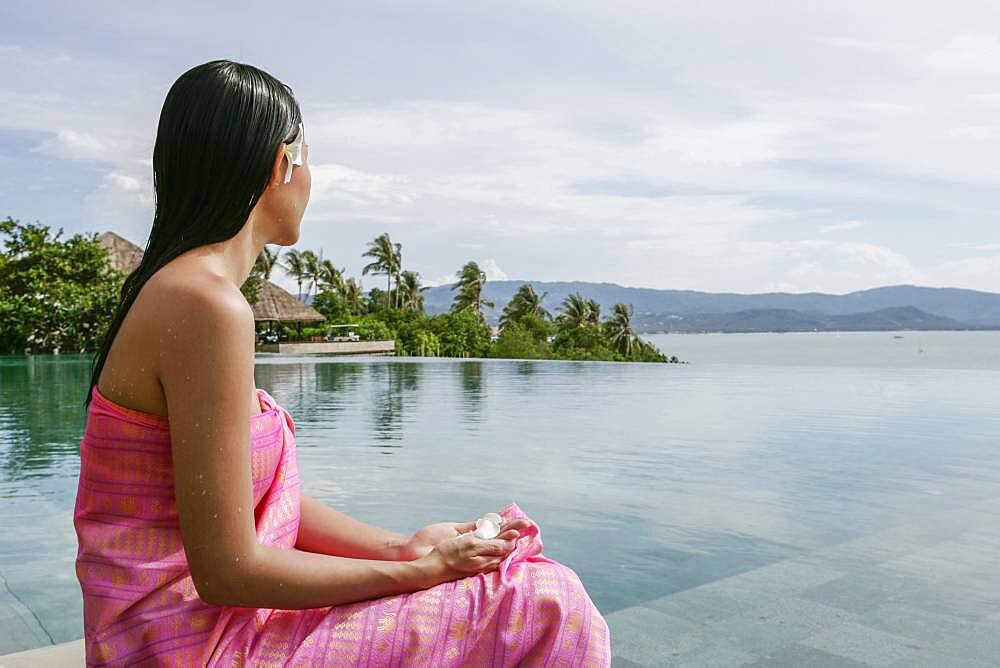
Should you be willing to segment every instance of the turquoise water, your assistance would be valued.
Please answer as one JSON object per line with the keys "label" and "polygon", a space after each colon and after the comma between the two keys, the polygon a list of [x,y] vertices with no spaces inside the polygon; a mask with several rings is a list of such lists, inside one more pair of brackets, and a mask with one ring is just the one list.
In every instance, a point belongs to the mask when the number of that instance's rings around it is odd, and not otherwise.
{"label": "turquoise water", "polygon": [[[800,557],[927,517],[1000,497],[1000,367],[996,332],[923,335],[924,353],[912,352],[903,363],[872,350],[911,345],[911,335],[738,335],[663,337],[656,342],[689,365],[655,365],[559,362],[257,357],[256,381],[290,411],[296,422],[304,491],[366,521],[406,532],[434,521],[470,519],[514,500],[540,524],[547,554],[577,570],[600,609],[609,614],[754,569]],[[82,613],[73,565],[76,547],[72,518],[89,365],[83,356],[0,357],[0,568],[7,594],[33,613],[26,647],[82,637]]]}

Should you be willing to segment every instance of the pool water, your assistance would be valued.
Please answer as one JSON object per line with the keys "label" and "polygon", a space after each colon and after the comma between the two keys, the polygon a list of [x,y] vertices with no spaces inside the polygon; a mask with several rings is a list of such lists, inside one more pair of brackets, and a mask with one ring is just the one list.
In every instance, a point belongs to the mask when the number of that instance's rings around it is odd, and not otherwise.
{"label": "pool water", "polygon": [[[937,615],[933,629],[953,620],[964,629],[1000,628],[999,544],[992,544],[988,517],[1000,509],[1000,371],[994,369],[891,367],[691,360],[687,366],[532,361],[257,356],[256,382],[289,410],[296,423],[303,491],[367,522],[406,532],[442,520],[468,521],[515,500],[541,527],[546,554],[576,570],[615,632],[618,661],[658,666],[683,656],[719,658],[718,665],[764,662],[789,665],[823,656],[889,665],[878,652],[899,645],[891,661],[934,651],[953,658],[968,651],[879,624],[874,614],[897,621]],[[76,541],[71,522],[90,362],[85,356],[0,357],[0,497],[4,530],[0,535],[0,624],[0,653],[82,637],[82,608],[74,568]],[[746,616],[780,601],[791,622],[779,633],[753,627]],[[852,633],[868,638],[874,649],[860,649]],[[958,595],[964,583],[978,598]],[[966,345],[957,332],[949,345]],[[802,626],[811,613],[816,628]]]}

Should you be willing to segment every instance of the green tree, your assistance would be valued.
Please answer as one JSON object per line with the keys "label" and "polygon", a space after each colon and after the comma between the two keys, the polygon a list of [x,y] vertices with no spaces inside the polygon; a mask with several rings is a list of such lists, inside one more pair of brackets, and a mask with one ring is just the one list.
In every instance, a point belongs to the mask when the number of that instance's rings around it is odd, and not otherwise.
{"label": "green tree", "polygon": [[255,305],[258,301],[263,283],[266,280],[263,273],[264,269],[261,265],[255,263],[251,268],[249,275],[240,288],[243,295],[250,305]]}
{"label": "green tree", "polygon": [[392,279],[398,279],[401,269],[401,244],[393,243],[387,233],[383,233],[370,242],[366,251],[362,256],[373,259],[370,263],[364,266],[362,270],[363,276],[372,273],[377,275],[381,274],[387,276],[387,289],[385,293],[386,307],[390,306],[389,300],[392,295]]}
{"label": "green tree", "polygon": [[455,357],[487,357],[490,347],[490,329],[485,323],[482,318],[470,309],[463,309],[431,317],[429,326],[440,342],[440,348],[442,356]]}
{"label": "green tree", "polygon": [[596,300],[591,299],[587,300],[588,312],[588,323],[594,325],[600,324],[601,308],[600,304]]}
{"label": "green tree", "polygon": [[352,277],[343,282],[341,291],[341,295],[348,309],[354,314],[361,314],[365,312],[364,298],[363,291],[359,283]]}
{"label": "green tree", "polygon": [[304,266],[303,278],[307,281],[306,295],[307,301],[309,296],[317,286],[320,278],[321,268],[320,270],[321,257],[316,255],[312,250],[305,250],[300,254],[303,260]]}
{"label": "green tree", "polygon": [[343,273],[344,269],[337,269],[329,259],[324,259],[319,262],[316,275],[316,279],[320,289],[325,290],[331,290],[336,292],[343,296],[345,285]]}
{"label": "green tree", "polygon": [[359,319],[357,328],[354,330],[362,340],[389,340],[395,338],[392,330],[381,320],[375,317],[370,316],[366,316]]}
{"label": "green tree", "polygon": [[457,274],[459,280],[450,289],[458,291],[453,300],[452,311],[470,311],[475,313],[480,320],[485,320],[483,313],[483,307],[494,308],[494,303],[484,299],[483,294],[486,281],[486,276],[475,261],[468,261]]}
{"label": "green tree", "polygon": [[385,292],[378,288],[373,287],[368,292],[365,306],[368,313],[377,313],[385,310],[389,310],[388,296]]}
{"label": "green tree", "polygon": [[279,262],[281,251],[277,250],[272,251],[266,244],[257,258],[255,265],[260,275],[266,280],[270,280],[271,274],[275,266],[281,266]]}
{"label": "green tree", "polygon": [[524,325],[522,320],[509,320],[501,330],[498,338],[491,349],[491,357],[510,359],[540,359],[549,357],[548,346],[544,339],[539,341],[534,332]]}
{"label": "green tree", "polygon": [[311,306],[324,316],[329,324],[339,324],[349,320],[352,314],[348,305],[341,295],[329,289],[323,289],[312,300]]}
{"label": "green tree", "polygon": [[499,321],[500,327],[504,328],[510,321],[518,320],[527,315],[533,315],[547,319],[551,317],[548,311],[541,305],[547,293],[543,293],[540,297],[529,282],[521,285],[505,307]]}
{"label": "green tree", "polygon": [[623,356],[628,357],[638,350],[643,343],[638,337],[632,327],[631,322],[634,311],[633,306],[620,303],[613,304],[611,317],[605,322],[605,327],[612,345]]}
{"label": "green tree", "polygon": [[399,294],[399,305],[402,309],[420,312],[423,312],[424,306],[424,298],[422,293],[429,288],[421,286],[419,273],[411,271],[402,271],[397,287]]}
{"label": "green tree", "polygon": [[586,300],[577,292],[568,295],[563,301],[560,306],[560,311],[556,319],[556,323],[561,331],[570,329],[574,329],[593,322],[591,301]]}
{"label": "green tree", "polygon": [[625,359],[612,348],[608,339],[600,327],[588,322],[578,327],[561,329],[556,335],[552,345],[555,356],[561,359],[621,361]]}
{"label": "green tree", "polygon": [[420,330],[415,332],[412,340],[407,350],[408,354],[419,356],[437,356],[440,354],[441,344],[437,336],[432,332],[424,330]]}
{"label": "green tree", "polygon": [[536,314],[527,313],[514,321],[530,334],[535,341],[541,343],[547,343],[550,338],[554,336],[557,330],[556,325],[549,319]]}
{"label": "green tree", "polygon": [[23,224],[9,216],[0,222],[0,237],[4,240],[0,256],[0,353],[13,354],[64,351],[83,352],[96,350],[109,326],[119,299],[124,275],[110,266],[105,249],[97,242],[95,234],[77,234],[63,240],[63,228],[53,235],[49,227],[41,224]]}
{"label": "green tree", "polygon": [[303,282],[307,280],[308,272],[307,257],[304,257],[304,253],[295,249],[291,249],[285,253],[283,266],[289,275],[290,275],[296,280],[298,287],[297,298],[301,299]]}

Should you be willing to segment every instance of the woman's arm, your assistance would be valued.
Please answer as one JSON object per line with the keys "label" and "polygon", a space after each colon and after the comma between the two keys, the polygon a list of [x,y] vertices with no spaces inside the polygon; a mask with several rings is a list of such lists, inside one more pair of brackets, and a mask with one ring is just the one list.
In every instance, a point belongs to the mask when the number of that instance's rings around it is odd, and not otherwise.
{"label": "woman's arm", "polygon": [[[415,560],[431,552],[434,547],[442,542],[475,530],[475,522],[441,522],[423,527],[410,536],[388,531],[352,518],[329,507],[315,499],[302,495],[301,517],[296,548],[317,553],[366,559],[397,561]],[[516,538],[532,523],[528,519],[517,519],[505,523],[501,528],[502,532]]]}
{"label": "woman's arm", "polygon": [[301,497],[301,516],[296,548],[310,552],[363,559],[398,561],[403,559],[403,548],[409,540],[408,536],[370,525],[350,517],[303,493]]}
{"label": "woman's arm", "polygon": [[470,533],[443,543],[426,556],[413,561],[362,560],[262,545],[257,540],[253,508],[249,437],[254,351],[252,311],[237,288],[223,277],[176,287],[160,312],[171,332],[160,339],[158,374],[168,407],[177,512],[184,551],[199,596],[208,603],[233,606],[297,609],[335,605],[421,589],[456,578],[494,568],[513,547],[513,540],[482,541]]}

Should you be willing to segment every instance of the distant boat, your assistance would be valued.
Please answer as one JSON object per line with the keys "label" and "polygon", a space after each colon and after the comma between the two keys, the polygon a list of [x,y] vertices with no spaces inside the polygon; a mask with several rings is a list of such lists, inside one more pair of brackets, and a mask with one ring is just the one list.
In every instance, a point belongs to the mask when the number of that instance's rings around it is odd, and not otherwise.
{"label": "distant boat", "polygon": [[894,335],[893,339],[903,339],[904,337],[905,336],[899,335]]}

